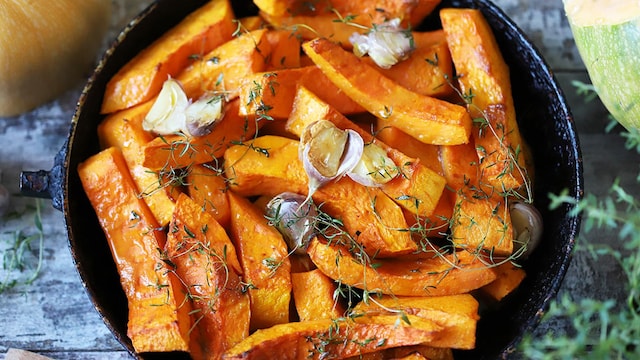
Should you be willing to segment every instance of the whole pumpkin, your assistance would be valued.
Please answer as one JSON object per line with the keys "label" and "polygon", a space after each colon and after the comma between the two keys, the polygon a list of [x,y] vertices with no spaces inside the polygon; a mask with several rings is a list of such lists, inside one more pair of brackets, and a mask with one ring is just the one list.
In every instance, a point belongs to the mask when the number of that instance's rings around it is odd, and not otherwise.
{"label": "whole pumpkin", "polygon": [[102,45],[102,41],[111,19],[111,0],[0,0],[0,116],[13,116],[30,110],[51,100],[78,83],[91,68]]}

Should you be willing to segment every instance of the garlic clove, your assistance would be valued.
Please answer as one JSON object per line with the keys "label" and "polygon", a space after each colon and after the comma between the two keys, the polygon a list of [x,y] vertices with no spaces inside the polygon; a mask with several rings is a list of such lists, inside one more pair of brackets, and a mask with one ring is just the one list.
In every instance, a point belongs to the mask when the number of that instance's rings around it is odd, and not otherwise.
{"label": "garlic clove", "polygon": [[334,124],[326,120],[321,120],[309,125],[302,134],[300,144],[301,149],[300,156],[309,180],[309,197],[320,187],[327,182],[341,177],[353,169],[362,155],[364,144],[362,137],[356,131],[338,129]]}
{"label": "garlic clove", "polygon": [[182,131],[185,127],[186,120],[185,111],[190,103],[180,83],[174,79],[170,78],[163,83],[163,86],[154,103],[145,117],[142,124],[145,131],[150,131],[160,135],[167,135]]}
{"label": "garlic clove", "polygon": [[185,111],[185,131],[190,135],[196,137],[204,136],[210,133],[218,122],[224,115],[224,97],[220,95],[205,95],[188,106]]}
{"label": "garlic clove", "polygon": [[288,246],[289,250],[299,254],[305,254],[309,241],[316,235],[316,224],[318,213],[314,205],[306,200],[305,196],[295,193],[285,192],[276,196],[269,201],[266,207],[266,214],[269,219],[271,224],[282,234],[284,239]]}
{"label": "garlic clove", "polygon": [[329,178],[336,176],[340,165],[345,147],[349,136],[346,132],[339,129],[329,121],[324,120],[311,125],[307,137],[303,140],[305,147],[305,157],[310,164],[323,176]]}
{"label": "garlic clove", "polygon": [[354,33],[349,37],[349,41],[353,44],[353,52],[357,57],[361,57],[366,56],[370,49],[371,49],[371,45],[367,36],[362,34]]}
{"label": "garlic clove", "polygon": [[518,259],[527,259],[539,244],[541,240],[543,232],[543,223],[542,216],[535,206],[531,204],[517,201],[509,204],[511,220],[514,231],[514,254],[519,254]]}
{"label": "garlic clove", "polygon": [[411,32],[400,27],[400,19],[396,18],[374,27],[366,34],[355,33],[350,36],[349,40],[353,46],[353,50],[354,54],[361,57],[367,54],[380,68],[387,69],[399,62],[406,59],[414,49],[414,44]]}
{"label": "garlic clove", "polygon": [[347,175],[353,180],[364,186],[373,187],[378,187],[385,184],[397,176],[399,172],[397,167],[393,160],[388,157],[386,151],[375,143],[369,143],[364,146],[363,153],[358,163]]}

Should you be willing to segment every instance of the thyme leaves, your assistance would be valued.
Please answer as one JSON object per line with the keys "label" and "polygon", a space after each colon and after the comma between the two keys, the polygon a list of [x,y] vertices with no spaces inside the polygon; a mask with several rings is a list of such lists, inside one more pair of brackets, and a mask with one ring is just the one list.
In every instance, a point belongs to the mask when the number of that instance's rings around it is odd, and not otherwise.
{"label": "thyme leaves", "polygon": [[41,201],[36,199],[34,208],[29,207],[26,211],[30,212],[33,211],[33,228],[16,230],[12,232],[3,234],[3,238],[7,236],[0,249],[2,256],[2,268],[4,275],[0,281],[0,295],[4,292],[19,286],[32,284],[39,276],[43,265],[44,245],[45,236],[42,223],[41,208]]}

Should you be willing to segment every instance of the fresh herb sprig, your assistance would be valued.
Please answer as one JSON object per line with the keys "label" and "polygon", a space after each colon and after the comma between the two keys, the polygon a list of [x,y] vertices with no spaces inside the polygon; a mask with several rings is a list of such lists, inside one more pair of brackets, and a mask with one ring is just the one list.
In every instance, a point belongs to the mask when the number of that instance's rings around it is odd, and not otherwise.
{"label": "fresh herb sprig", "polygon": [[[621,242],[620,247],[589,241],[584,235],[576,245],[576,251],[585,251],[598,261],[615,261],[622,269],[626,282],[621,283],[626,293],[625,303],[618,303],[613,299],[602,300],[587,298],[575,301],[566,293],[551,304],[549,310],[542,319],[543,323],[559,319],[570,319],[572,327],[569,332],[551,333],[536,337],[531,334],[526,335],[519,347],[523,355],[528,359],[640,359],[640,200],[621,186],[617,178],[610,188],[608,195],[602,199],[598,199],[593,194],[589,194],[579,201],[563,193],[550,195],[552,208],[568,204],[573,206],[572,215],[583,214],[584,222],[583,233],[587,233],[595,228],[619,232],[617,240]],[[626,140],[626,148],[640,153],[640,133],[636,130],[622,131],[622,135]],[[574,82],[577,92],[588,100],[596,99],[595,90],[592,86],[578,82]],[[607,128],[608,132],[618,124],[613,118]],[[640,183],[640,173],[636,180]]]}
{"label": "fresh herb sprig", "polygon": [[[35,204],[33,221],[35,230],[29,229],[16,230],[2,234],[2,247],[0,250],[0,254],[2,258],[2,271],[0,274],[5,273],[0,278],[0,294],[13,288],[23,285],[29,285],[39,277],[42,266],[44,247],[44,233],[41,218],[41,201],[36,199]],[[10,213],[7,217],[11,217]]]}

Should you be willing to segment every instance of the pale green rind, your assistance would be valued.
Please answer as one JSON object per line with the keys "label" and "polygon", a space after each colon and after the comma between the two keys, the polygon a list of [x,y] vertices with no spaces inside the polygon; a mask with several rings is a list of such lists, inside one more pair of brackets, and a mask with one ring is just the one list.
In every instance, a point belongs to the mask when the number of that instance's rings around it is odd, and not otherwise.
{"label": "pale green rind", "polygon": [[604,105],[615,119],[628,129],[640,129],[640,17],[628,22],[616,25],[598,25],[581,27],[571,23],[571,28],[578,48],[589,74],[591,81]]}

